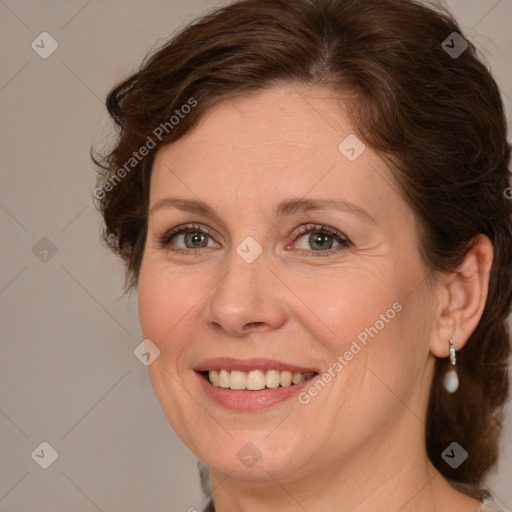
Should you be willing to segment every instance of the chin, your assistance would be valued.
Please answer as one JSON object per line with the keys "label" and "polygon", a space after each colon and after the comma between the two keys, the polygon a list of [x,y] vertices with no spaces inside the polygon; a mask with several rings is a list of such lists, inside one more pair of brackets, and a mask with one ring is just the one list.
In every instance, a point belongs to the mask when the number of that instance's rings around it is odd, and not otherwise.
{"label": "chin", "polygon": [[270,483],[275,483],[275,480],[284,481],[290,477],[299,469],[293,466],[298,465],[296,460],[292,466],[289,461],[282,458],[282,454],[276,454],[280,458],[266,457],[251,462],[243,463],[236,457],[225,458],[221,460],[217,459],[215,460],[210,456],[202,461],[209,467],[211,471],[215,471],[223,475],[229,475],[229,479],[237,479],[263,485]]}
{"label": "chin", "polygon": [[[232,433],[232,437],[226,436],[223,443],[215,440],[205,442],[202,440],[189,447],[204,464],[223,475],[228,475],[232,478],[262,483],[271,482],[275,483],[275,479],[284,481],[299,473],[301,469],[307,467],[308,454],[304,450],[304,443],[298,438],[295,443],[289,436],[276,436],[272,440],[267,432],[240,431]],[[216,446],[213,450],[210,445]],[[308,451],[313,447],[309,446]]]}

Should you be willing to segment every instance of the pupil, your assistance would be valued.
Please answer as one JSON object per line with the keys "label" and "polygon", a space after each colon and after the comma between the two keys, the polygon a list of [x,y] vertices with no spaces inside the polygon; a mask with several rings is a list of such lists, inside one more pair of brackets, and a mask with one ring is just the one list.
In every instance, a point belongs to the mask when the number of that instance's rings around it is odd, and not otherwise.
{"label": "pupil", "polygon": [[314,249],[316,247],[324,250],[332,248],[333,242],[332,238],[329,235],[317,233],[312,233],[309,237],[309,242]]}
{"label": "pupil", "polygon": [[204,247],[205,246],[204,242],[205,236],[204,234],[200,233],[187,233],[185,236],[185,242],[186,244],[190,242],[190,243],[194,245],[197,244],[201,244],[202,241],[203,243],[200,247]]}

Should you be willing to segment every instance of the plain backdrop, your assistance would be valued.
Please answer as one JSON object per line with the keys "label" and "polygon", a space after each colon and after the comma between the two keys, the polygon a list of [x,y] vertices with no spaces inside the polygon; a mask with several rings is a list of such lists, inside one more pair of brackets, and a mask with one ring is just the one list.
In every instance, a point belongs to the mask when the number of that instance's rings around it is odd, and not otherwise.
{"label": "plain backdrop", "polygon": [[[204,506],[195,459],[174,435],[156,401],[145,368],[132,353],[141,340],[135,297],[121,297],[123,267],[99,242],[100,219],[90,199],[96,176],[89,158],[90,141],[99,142],[110,130],[104,107],[106,92],[121,78],[135,69],[149,49],[197,16],[220,4],[212,0],[65,0],[0,0],[0,44],[2,59],[0,71],[1,175],[0,198],[1,252],[0,287],[1,340],[0,363],[0,512],[57,511],[152,512],[201,510]],[[512,0],[452,0],[448,2],[468,37],[478,45],[501,86],[509,117],[512,113]],[[512,511],[512,424],[509,404],[501,463],[487,484],[505,510]],[[59,456],[46,470],[39,465],[52,460],[53,451],[41,442],[47,442]],[[45,59],[40,56],[57,44],[57,49]]]}

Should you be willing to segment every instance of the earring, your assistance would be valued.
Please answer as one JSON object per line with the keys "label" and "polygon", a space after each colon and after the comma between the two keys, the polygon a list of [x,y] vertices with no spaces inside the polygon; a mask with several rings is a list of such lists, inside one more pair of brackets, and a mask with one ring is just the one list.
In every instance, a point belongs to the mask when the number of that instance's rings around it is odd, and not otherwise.
{"label": "earring", "polygon": [[453,337],[449,341],[449,354],[450,362],[452,366],[445,374],[443,383],[446,390],[450,393],[454,393],[458,389],[459,385],[459,381],[456,369],[456,356]]}

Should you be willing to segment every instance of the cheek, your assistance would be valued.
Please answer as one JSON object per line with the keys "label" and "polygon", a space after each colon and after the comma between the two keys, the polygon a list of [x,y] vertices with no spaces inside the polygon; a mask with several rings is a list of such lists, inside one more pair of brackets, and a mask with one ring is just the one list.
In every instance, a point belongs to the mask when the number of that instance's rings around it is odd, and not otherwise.
{"label": "cheek", "polygon": [[160,350],[160,356],[147,368],[153,389],[162,409],[171,425],[181,439],[190,443],[190,436],[187,429],[190,419],[187,414],[201,412],[190,408],[186,401],[187,394],[183,393],[182,374],[183,359],[190,337],[188,333],[193,308],[201,294],[193,291],[198,289],[192,285],[190,277],[180,276],[179,272],[170,273],[168,268],[162,268],[161,262],[148,260],[142,262],[138,283],[138,305],[140,321],[143,337],[151,340]]}
{"label": "cheek", "polygon": [[175,311],[178,303],[162,281],[151,270],[147,270],[142,265],[138,285],[138,305],[141,328],[145,338],[150,338],[155,344],[159,345],[163,333],[171,327],[172,323],[170,311]]}
{"label": "cheek", "polygon": [[200,299],[206,290],[200,288],[200,277],[176,272],[171,272],[169,268],[162,268],[161,263],[149,261],[143,261],[139,275],[138,288],[138,305],[141,328],[144,336],[152,340],[161,350],[168,349],[162,343],[167,339],[179,339],[178,333],[183,331],[187,324],[186,320],[188,315],[193,315],[194,305],[199,305]]}
{"label": "cheek", "polygon": [[[424,286],[420,286],[411,293],[400,293],[399,289],[392,293],[382,293],[379,299],[375,296],[359,304],[365,311],[364,324],[350,326],[354,335],[348,338],[343,349],[347,349],[347,343],[351,343],[351,348],[344,353],[345,359],[351,358],[341,373],[342,377],[338,383],[341,397],[346,409],[355,412],[357,428],[368,429],[370,425],[392,421],[406,408],[411,411],[418,417],[422,417],[426,406],[424,401],[429,383],[425,370],[429,354],[429,344],[434,318],[428,289]],[[351,351],[357,351],[356,355],[351,355]]]}
{"label": "cheek", "polygon": [[311,318],[310,330],[317,333],[329,350],[332,355],[339,355],[350,349],[351,342],[359,337],[362,342],[371,339],[368,329],[374,334],[375,323],[379,332],[384,330],[398,314],[393,306],[400,296],[401,282],[396,279],[391,279],[389,269],[384,268],[376,272],[371,269],[355,268],[346,265],[328,272],[315,269],[314,273],[306,278],[302,275],[296,277],[290,286],[297,294],[303,303],[296,306],[302,311],[301,319]]}
{"label": "cheek", "polygon": [[[360,412],[362,417],[370,415],[372,409],[365,406],[370,403],[375,404],[375,410],[384,408],[397,400],[392,391],[405,398],[421,378],[428,352],[428,344],[433,318],[428,289],[421,282],[422,270],[421,266],[402,267],[396,264],[385,264],[383,259],[378,271],[369,266],[353,268],[347,267],[309,282],[307,288],[297,288],[307,292],[307,307],[318,314],[316,331],[327,334],[317,338],[328,350],[325,370],[330,369],[338,378],[334,380],[337,391],[331,399],[340,401],[351,410]],[[333,401],[331,410],[337,410]],[[411,289],[411,283],[415,283],[415,288]],[[299,287],[299,280],[294,284]]]}
{"label": "cheek", "polygon": [[[166,389],[170,379],[177,378],[179,365],[184,349],[187,336],[185,330],[187,322],[183,321],[189,309],[184,293],[175,293],[176,282],[171,287],[166,279],[154,271],[141,267],[138,288],[138,304],[140,323],[143,337],[152,341],[160,349],[160,355],[148,368],[153,387],[163,409],[166,410],[166,404],[170,399],[172,403],[175,397],[168,396]],[[169,418],[169,411],[165,411]]]}

